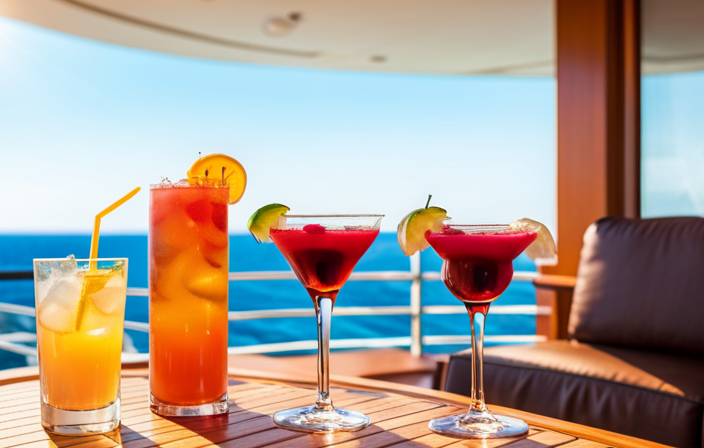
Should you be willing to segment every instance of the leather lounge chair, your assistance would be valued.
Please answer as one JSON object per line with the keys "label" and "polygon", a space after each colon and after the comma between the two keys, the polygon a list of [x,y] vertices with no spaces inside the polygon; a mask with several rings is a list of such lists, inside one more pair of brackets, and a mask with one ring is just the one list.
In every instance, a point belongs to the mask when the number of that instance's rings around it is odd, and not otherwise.
{"label": "leather lounge chair", "polygon": [[[564,316],[563,338],[535,344],[490,347],[484,350],[485,394],[489,403],[514,408],[608,430],[678,447],[703,447],[704,393],[704,218],[679,217],[675,218],[647,219],[603,218],[592,224],[586,232],[573,292],[566,281],[555,283],[546,276],[535,281],[538,294],[554,293],[556,298],[552,316]],[[470,396],[471,350],[451,355],[447,369],[444,390]]]}

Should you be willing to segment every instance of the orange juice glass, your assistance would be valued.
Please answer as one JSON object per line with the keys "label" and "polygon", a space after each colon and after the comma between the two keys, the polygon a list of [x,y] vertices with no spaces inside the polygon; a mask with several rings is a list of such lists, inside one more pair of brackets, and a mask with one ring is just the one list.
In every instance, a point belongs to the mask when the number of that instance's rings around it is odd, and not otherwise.
{"label": "orange juice glass", "polygon": [[229,188],[225,186],[195,186],[183,181],[176,184],[166,183],[151,186],[150,199],[149,264],[150,360],[150,401],[152,412],[166,416],[194,416],[227,413],[228,279],[229,238],[227,233]]}
{"label": "orange juice glass", "polygon": [[[127,259],[110,259],[76,260],[71,257],[64,259],[34,259],[34,269],[37,329],[37,345],[39,357],[42,425],[49,431],[64,435],[80,435],[106,433],[117,428],[120,422],[120,373],[127,275]],[[91,270],[90,261],[95,266]]]}

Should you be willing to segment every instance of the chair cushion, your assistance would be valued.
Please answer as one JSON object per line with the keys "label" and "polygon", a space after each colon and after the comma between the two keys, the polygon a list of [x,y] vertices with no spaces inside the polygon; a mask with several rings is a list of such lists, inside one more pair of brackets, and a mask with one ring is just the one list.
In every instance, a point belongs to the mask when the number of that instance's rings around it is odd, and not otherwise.
{"label": "chair cushion", "polygon": [[693,217],[634,220],[623,218],[604,218],[591,225],[585,233],[569,322],[570,337],[585,342],[699,355],[704,355],[704,219]]}
{"label": "chair cushion", "polygon": [[[557,340],[538,344],[491,347],[484,350],[485,397],[488,403],[509,407],[612,431],[678,447],[702,447],[702,417],[704,410],[704,358],[584,344],[574,341]],[[471,396],[471,350],[452,355],[448,368],[445,390]]]}

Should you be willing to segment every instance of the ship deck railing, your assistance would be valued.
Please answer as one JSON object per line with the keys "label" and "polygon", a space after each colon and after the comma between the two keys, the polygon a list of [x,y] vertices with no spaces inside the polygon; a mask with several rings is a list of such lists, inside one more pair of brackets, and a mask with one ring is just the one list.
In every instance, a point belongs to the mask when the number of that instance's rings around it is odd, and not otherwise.
{"label": "ship deck railing", "polygon": [[[348,281],[410,281],[409,305],[389,306],[335,306],[334,316],[358,316],[411,315],[409,336],[345,339],[332,339],[330,344],[332,349],[364,349],[397,347],[410,348],[411,355],[420,356],[425,346],[458,344],[470,345],[471,335],[422,335],[421,330],[421,320],[424,315],[447,315],[468,313],[463,305],[422,305],[422,282],[441,280],[440,272],[421,270],[420,255],[411,256],[410,271],[371,271],[353,272]],[[316,340],[297,341],[229,347],[228,354],[268,354],[304,351],[317,349],[318,344]],[[228,313],[229,322],[258,319],[307,317],[315,315],[314,308],[302,308],[232,311]],[[36,348],[25,344],[36,343],[36,334],[26,332],[0,333],[0,349],[26,356],[37,356]],[[229,272],[230,282],[246,281],[297,280],[293,271],[257,271],[253,272]],[[548,316],[552,311],[549,306],[527,305],[492,305],[489,314]],[[490,343],[526,343],[544,341],[547,337],[539,335],[486,335],[484,341]],[[0,312],[35,317],[35,311],[33,307],[0,302]],[[31,271],[0,272],[0,280],[33,280],[32,270]],[[149,333],[149,323],[125,320],[124,329]],[[539,274],[535,272],[515,271],[512,281],[533,281]],[[145,361],[149,355],[144,353],[123,353],[123,362]],[[148,297],[148,288],[127,288],[127,297]]]}

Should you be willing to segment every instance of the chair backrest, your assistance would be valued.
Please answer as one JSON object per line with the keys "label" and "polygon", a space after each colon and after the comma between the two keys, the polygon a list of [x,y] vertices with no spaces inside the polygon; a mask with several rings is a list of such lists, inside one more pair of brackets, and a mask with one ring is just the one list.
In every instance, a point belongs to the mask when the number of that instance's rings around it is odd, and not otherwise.
{"label": "chair backrest", "polygon": [[585,342],[699,355],[704,355],[704,218],[684,217],[635,220],[631,219],[606,217],[593,223],[585,233],[569,322],[570,338]]}

